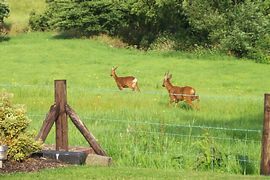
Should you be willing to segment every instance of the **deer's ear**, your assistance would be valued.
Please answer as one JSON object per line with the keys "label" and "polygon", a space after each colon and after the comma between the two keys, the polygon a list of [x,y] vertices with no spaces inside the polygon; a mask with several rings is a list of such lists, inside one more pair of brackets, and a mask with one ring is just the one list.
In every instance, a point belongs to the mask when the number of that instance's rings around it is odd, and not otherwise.
{"label": "deer's ear", "polygon": [[169,77],[170,80],[172,78],[172,74],[170,74]]}

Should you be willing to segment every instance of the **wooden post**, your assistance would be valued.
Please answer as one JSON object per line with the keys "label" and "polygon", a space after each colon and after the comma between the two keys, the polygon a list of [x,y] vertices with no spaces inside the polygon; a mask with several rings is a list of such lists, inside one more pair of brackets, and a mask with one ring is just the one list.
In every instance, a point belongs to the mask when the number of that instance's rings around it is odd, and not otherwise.
{"label": "wooden post", "polygon": [[53,126],[53,124],[58,117],[58,113],[59,111],[56,106],[57,105],[52,105],[50,108],[50,109],[44,121],[43,120],[43,124],[40,130],[38,136],[37,134],[36,140],[42,140],[43,142],[47,139],[46,138],[50,131],[52,126]]}
{"label": "wooden post", "polygon": [[261,160],[260,174],[263,175],[270,175],[270,94],[265,94],[264,101],[264,117],[263,128],[262,141]]}
{"label": "wooden post", "polygon": [[77,115],[73,109],[68,105],[66,107],[66,111],[70,118],[74,124],[85,138],[90,145],[96,153],[96,154],[104,156],[107,156],[106,152],[102,149],[95,139],[94,137]]}
{"label": "wooden post", "polygon": [[66,80],[55,80],[55,103],[57,107],[59,110],[59,115],[56,121],[56,150],[64,150],[68,151],[68,128],[67,117],[65,109],[65,107],[67,103],[67,99],[66,94],[67,96],[66,87]]}

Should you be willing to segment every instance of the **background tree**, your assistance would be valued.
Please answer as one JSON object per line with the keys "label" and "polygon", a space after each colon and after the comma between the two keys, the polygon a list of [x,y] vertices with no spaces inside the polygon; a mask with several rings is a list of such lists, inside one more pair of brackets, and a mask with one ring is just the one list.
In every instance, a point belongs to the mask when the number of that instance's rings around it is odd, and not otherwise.
{"label": "background tree", "polygon": [[253,0],[198,0],[194,1],[190,0],[108,0],[47,0],[48,7],[44,14],[40,15],[32,14],[30,21],[31,29],[39,29],[36,27],[46,27],[48,29],[55,29],[64,32],[74,32],[78,35],[90,35],[107,34],[111,36],[116,36],[129,44],[145,50],[155,47],[159,43],[166,46],[170,42],[172,50],[193,50],[199,47],[218,50],[239,57],[246,57],[254,59],[258,62],[270,63],[269,51],[270,47],[269,36],[270,20],[269,9],[269,1]]}

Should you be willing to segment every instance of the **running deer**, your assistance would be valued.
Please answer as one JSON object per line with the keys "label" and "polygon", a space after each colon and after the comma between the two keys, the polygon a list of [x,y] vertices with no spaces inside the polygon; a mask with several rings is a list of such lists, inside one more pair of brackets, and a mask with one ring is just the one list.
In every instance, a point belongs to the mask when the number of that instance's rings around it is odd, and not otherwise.
{"label": "running deer", "polygon": [[165,73],[163,83],[162,87],[163,86],[164,88],[165,86],[168,91],[170,99],[170,103],[174,102],[177,103],[180,101],[184,101],[190,105],[192,108],[193,106],[192,101],[196,100],[197,98],[199,101],[199,96],[197,95],[195,95],[195,89],[189,86],[180,87],[178,86],[173,86],[170,81],[172,77],[172,74],[169,75],[169,73]]}
{"label": "running deer", "polygon": [[113,67],[111,71],[111,75],[114,79],[117,85],[120,90],[123,90],[123,88],[131,88],[134,92],[135,90],[140,91],[139,87],[138,86],[138,82],[137,78],[133,77],[134,76],[118,77],[116,74],[116,69],[119,67]]}

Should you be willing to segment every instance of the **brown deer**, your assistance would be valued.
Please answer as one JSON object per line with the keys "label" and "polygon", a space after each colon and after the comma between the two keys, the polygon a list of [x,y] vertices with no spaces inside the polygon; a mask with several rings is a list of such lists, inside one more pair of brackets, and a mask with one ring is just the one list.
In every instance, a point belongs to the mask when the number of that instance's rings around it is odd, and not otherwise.
{"label": "brown deer", "polygon": [[111,71],[111,75],[114,79],[119,89],[122,90],[125,88],[130,88],[134,91],[136,90],[140,92],[140,90],[138,86],[138,82],[137,78],[133,77],[134,76],[118,77],[116,74],[116,69],[119,67],[113,67]]}
{"label": "brown deer", "polygon": [[172,77],[172,74],[169,75],[169,73],[165,73],[163,83],[162,87],[163,86],[164,88],[165,86],[168,91],[170,99],[170,103],[171,103],[175,102],[176,104],[180,101],[184,101],[190,105],[192,108],[193,106],[192,101],[193,101],[197,99],[199,100],[199,96],[197,95],[195,95],[195,89],[189,86],[180,87],[178,86],[173,86],[170,81]]}

